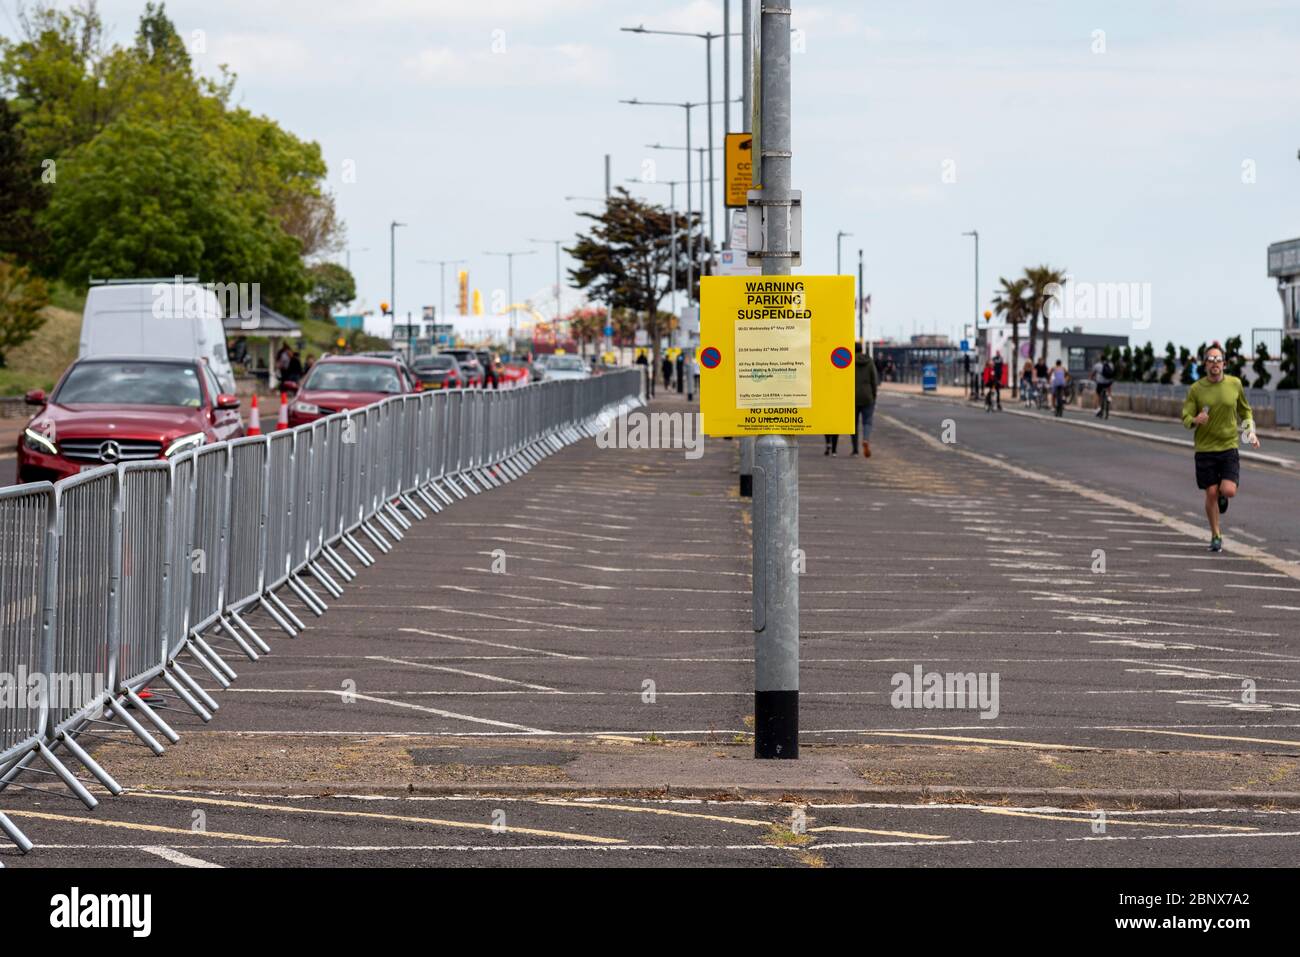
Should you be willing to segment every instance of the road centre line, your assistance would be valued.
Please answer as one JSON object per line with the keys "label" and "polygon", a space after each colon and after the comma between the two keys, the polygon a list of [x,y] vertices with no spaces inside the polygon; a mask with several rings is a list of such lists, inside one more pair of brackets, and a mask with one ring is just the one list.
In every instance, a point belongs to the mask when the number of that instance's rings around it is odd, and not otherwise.
{"label": "road centre line", "polygon": [[432,826],[474,830],[486,830],[495,833],[513,833],[556,838],[600,844],[623,844],[622,839],[609,837],[485,823],[458,821],[390,814],[322,808],[309,808],[185,795],[177,795],[142,791],[133,793],[133,797],[259,810],[271,812],[346,817],[400,822],[404,824],[427,824]]}

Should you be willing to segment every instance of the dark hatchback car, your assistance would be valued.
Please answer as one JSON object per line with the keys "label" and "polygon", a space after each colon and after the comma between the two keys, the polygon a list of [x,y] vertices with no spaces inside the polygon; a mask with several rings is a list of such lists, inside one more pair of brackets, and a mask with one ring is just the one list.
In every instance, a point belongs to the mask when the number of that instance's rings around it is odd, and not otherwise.
{"label": "dark hatchback car", "polygon": [[327,356],[318,361],[298,388],[288,411],[288,424],[292,427],[338,412],[364,407],[393,395],[420,391],[420,385],[409,377],[404,363],[391,359],[355,356]]}
{"label": "dark hatchback car", "polygon": [[18,482],[56,481],[101,465],[163,458],[212,442],[241,437],[244,433],[238,396],[222,393],[215,376],[203,361],[104,357],[79,360],[69,367],[49,397],[41,389],[27,393],[27,403],[43,408],[28,424],[18,443]]}
{"label": "dark hatchback car", "polygon": [[443,354],[416,358],[413,371],[426,390],[460,388],[464,386],[465,378],[459,363],[454,356]]}
{"label": "dark hatchback car", "polygon": [[466,348],[452,348],[443,350],[440,354],[454,356],[461,366],[463,371],[464,387],[472,388],[481,386],[483,379],[483,368],[474,350]]}

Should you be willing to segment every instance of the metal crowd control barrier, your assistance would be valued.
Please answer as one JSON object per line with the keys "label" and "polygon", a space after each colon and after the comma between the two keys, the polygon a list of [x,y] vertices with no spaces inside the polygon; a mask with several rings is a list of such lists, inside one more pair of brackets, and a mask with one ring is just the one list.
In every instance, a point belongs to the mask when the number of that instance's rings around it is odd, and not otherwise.
{"label": "metal crowd control barrier", "polygon": [[[459,500],[518,478],[562,447],[596,432],[601,415],[642,404],[639,371],[627,369],[586,380],[533,384],[510,390],[457,390],[400,396],[273,434],[213,444],[168,459],[98,467],[52,485],[46,482],[0,489],[0,792],[14,786],[66,797],[65,793],[17,780],[23,774],[53,777],[91,810],[99,801],[62,758],[69,756],[111,795],[123,790],[80,744],[118,722],[156,755],[180,739],[161,711],[211,720],[220,705],[180,661],[185,656],[220,688],[227,688],[238,676],[227,657],[232,651],[254,661],[272,650],[245,618],[257,608],[291,637],[306,625],[277,592],[285,587],[315,616],[329,610],[317,588],[336,599],[357,573],[343,555],[369,566],[377,561],[366,545],[386,554],[413,524]],[[9,817],[0,812],[0,831],[25,853],[33,846]]]}

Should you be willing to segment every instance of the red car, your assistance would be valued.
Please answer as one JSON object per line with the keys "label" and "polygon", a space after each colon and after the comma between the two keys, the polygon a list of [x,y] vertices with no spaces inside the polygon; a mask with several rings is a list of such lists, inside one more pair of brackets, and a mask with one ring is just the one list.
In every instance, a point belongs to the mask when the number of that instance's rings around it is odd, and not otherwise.
{"label": "red car", "polygon": [[297,390],[288,412],[288,421],[291,428],[334,413],[363,407],[393,395],[421,391],[419,384],[409,378],[403,363],[391,359],[355,356],[326,356],[317,361]]}
{"label": "red car", "polygon": [[101,465],[162,458],[210,443],[244,436],[238,396],[222,393],[214,375],[204,361],[126,357],[101,357],[78,360],[66,371],[49,397],[40,389],[27,393],[27,404],[44,407],[28,424],[18,443],[18,482],[56,481]]}

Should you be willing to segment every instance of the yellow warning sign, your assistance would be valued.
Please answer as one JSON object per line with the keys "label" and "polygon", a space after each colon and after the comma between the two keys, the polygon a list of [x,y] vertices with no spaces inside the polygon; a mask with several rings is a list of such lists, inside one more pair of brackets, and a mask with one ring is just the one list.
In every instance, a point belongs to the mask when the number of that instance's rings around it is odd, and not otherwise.
{"label": "yellow warning sign", "polygon": [[753,135],[749,133],[727,133],[725,141],[724,163],[726,171],[725,190],[726,207],[745,207],[747,203],[747,193],[752,187],[752,153]]}
{"label": "yellow warning sign", "polygon": [[709,436],[814,433],[847,434],[854,429],[854,279],[850,276],[712,276],[701,279],[701,310],[698,358],[703,432]]}

